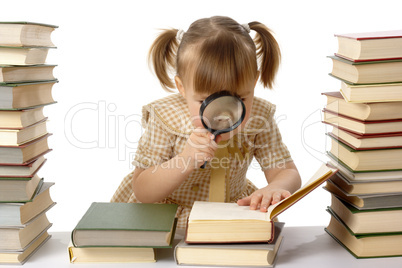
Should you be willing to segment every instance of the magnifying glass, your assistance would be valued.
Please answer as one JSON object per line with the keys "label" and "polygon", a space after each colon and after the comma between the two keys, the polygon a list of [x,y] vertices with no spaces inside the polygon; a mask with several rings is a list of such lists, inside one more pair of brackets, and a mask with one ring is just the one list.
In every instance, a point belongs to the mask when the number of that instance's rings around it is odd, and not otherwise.
{"label": "magnifying glass", "polygon": [[[245,117],[246,111],[245,105],[241,99],[236,95],[228,91],[221,91],[214,93],[206,98],[201,105],[200,110],[200,115],[201,121],[204,127],[215,136],[215,140],[218,135],[232,131],[238,127],[241,124]],[[200,167],[205,169],[206,162]]]}

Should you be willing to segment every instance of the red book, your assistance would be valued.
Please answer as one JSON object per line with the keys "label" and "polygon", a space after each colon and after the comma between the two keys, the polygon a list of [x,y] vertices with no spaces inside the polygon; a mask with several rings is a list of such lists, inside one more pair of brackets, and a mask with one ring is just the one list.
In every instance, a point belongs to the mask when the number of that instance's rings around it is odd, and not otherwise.
{"label": "red book", "polygon": [[324,116],[323,123],[325,123],[336,127],[340,129],[348,131],[356,134],[365,136],[366,135],[381,134],[402,133],[402,119],[388,120],[364,121],[353,118],[337,113],[324,109]]}
{"label": "red book", "polygon": [[47,134],[34,140],[19,146],[0,146],[0,165],[19,165],[27,163],[40,156],[45,154],[50,151],[48,144],[47,139],[51,134]]}
{"label": "red book", "polygon": [[402,132],[399,133],[385,134],[361,135],[334,127],[332,131],[328,133],[328,135],[340,141],[355,150],[368,150],[381,149],[402,148]]}
{"label": "red book", "polygon": [[356,62],[360,61],[383,60],[402,58],[402,30],[392,30],[388,31],[369,32],[361,33],[335,34],[338,40],[338,51],[336,55]]}

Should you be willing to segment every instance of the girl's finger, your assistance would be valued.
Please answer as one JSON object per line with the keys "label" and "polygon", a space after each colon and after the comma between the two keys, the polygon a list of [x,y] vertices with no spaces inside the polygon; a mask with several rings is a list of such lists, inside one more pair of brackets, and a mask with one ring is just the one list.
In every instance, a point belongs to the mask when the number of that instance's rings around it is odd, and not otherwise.
{"label": "girl's finger", "polygon": [[253,194],[251,198],[250,205],[250,209],[252,210],[256,210],[261,203],[261,202],[263,195],[261,194]]}
{"label": "girl's finger", "polygon": [[251,196],[248,196],[244,198],[237,201],[237,204],[240,206],[249,206],[251,201]]}
{"label": "girl's finger", "polygon": [[273,205],[279,202],[280,200],[281,202],[282,194],[279,192],[274,192],[272,196],[272,200],[271,204]]}
{"label": "girl's finger", "polygon": [[260,211],[265,212],[267,212],[267,210],[271,202],[271,197],[269,196],[264,196],[262,199],[260,209]]}

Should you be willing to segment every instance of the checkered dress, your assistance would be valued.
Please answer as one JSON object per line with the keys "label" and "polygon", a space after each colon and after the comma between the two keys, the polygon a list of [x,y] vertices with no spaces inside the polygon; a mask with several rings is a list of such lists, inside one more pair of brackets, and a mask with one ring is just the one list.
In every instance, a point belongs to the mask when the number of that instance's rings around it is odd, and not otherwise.
{"label": "checkered dress", "polygon": [[[231,203],[248,196],[258,189],[246,177],[247,170],[254,156],[263,171],[267,169],[291,160],[287,147],[282,141],[280,133],[273,117],[276,106],[260,98],[254,97],[252,110],[248,121],[242,131],[225,143],[229,150],[228,188],[231,193],[226,193]],[[183,150],[187,140],[194,128],[192,124],[185,99],[179,94],[173,94],[167,97],[153,102],[143,107],[143,116],[142,121],[144,132],[141,138],[134,158],[133,165],[140,168],[146,169],[169,160],[178,154]],[[209,197],[209,182],[211,171],[211,164],[207,164],[206,168],[194,170],[186,181],[161,203],[174,203],[180,205],[177,214],[178,220],[178,228],[185,228],[186,221],[194,201],[199,200],[207,201]],[[137,202],[132,189],[132,171],[123,180],[112,198],[110,202]]]}

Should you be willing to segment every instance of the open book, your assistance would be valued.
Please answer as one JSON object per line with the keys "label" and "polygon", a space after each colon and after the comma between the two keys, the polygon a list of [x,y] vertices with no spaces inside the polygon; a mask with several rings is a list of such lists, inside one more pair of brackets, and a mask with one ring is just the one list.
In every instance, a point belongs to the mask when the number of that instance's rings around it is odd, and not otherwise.
{"label": "open book", "polygon": [[235,203],[220,203],[196,201],[190,214],[187,227],[186,238],[186,243],[234,243],[257,242],[270,242],[274,237],[273,219],[288,208],[301,199],[328,179],[338,171],[323,164],[315,174],[311,178],[311,179],[289,197],[274,205],[271,205],[266,213],[258,210],[252,210],[247,206],[239,206]]}

